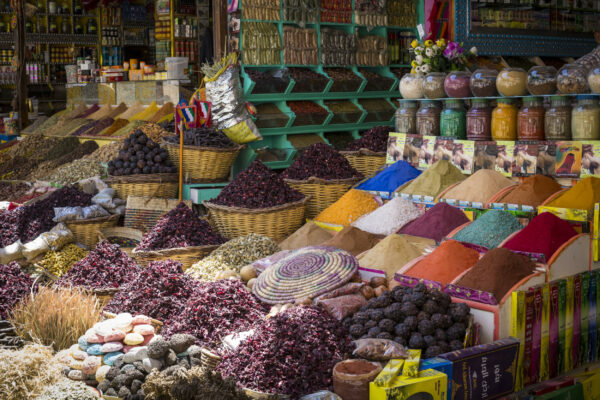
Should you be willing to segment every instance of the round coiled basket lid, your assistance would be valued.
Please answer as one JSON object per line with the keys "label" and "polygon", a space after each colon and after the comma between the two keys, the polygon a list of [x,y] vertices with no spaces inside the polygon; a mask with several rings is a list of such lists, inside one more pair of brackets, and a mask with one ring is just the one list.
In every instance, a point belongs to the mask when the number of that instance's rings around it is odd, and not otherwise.
{"label": "round coiled basket lid", "polygon": [[260,300],[269,304],[276,304],[289,303],[306,297],[312,298],[341,286],[349,281],[358,269],[358,260],[347,251],[327,246],[310,246],[294,251],[260,274],[252,289],[253,294],[257,296]]}

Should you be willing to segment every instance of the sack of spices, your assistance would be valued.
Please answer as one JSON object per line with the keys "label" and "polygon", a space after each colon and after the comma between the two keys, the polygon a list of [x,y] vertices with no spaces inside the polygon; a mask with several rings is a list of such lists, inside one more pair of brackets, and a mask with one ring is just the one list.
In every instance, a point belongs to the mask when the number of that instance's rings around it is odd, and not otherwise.
{"label": "sack of spices", "polygon": [[44,240],[50,249],[55,251],[59,250],[66,245],[70,243],[74,242],[74,238],[73,234],[69,228],[63,223],[59,223],[49,231],[44,233],[40,235]]}
{"label": "sack of spices", "polygon": [[71,220],[75,220],[82,219],[83,217],[82,207],[76,206],[78,207],[55,207],[54,210],[55,216],[53,219],[54,222],[62,222]]}
{"label": "sack of spices", "polygon": [[12,261],[16,260],[22,257],[22,248],[23,246],[20,240],[17,241],[1,249],[0,250],[0,264],[7,264]]}

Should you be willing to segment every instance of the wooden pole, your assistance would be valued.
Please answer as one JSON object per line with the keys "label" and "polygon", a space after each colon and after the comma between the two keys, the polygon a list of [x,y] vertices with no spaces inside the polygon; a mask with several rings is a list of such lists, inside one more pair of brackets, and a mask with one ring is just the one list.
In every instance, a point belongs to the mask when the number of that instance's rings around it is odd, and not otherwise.
{"label": "wooden pole", "polygon": [[18,121],[17,121],[19,132],[27,126],[28,118],[27,98],[28,94],[26,70],[25,21],[24,8],[24,0],[15,0],[16,12],[16,29],[14,30],[15,42],[15,52],[18,60],[14,100],[15,100],[13,107],[18,113]]}
{"label": "wooden pole", "polygon": [[227,1],[219,0],[212,0],[213,34],[213,51],[214,59],[218,60],[224,56],[227,52]]}

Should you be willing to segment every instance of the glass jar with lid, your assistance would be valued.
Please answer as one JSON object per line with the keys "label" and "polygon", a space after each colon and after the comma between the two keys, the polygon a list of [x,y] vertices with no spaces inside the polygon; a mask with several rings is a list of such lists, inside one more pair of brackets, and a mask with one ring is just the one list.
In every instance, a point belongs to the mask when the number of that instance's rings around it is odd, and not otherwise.
{"label": "glass jar with lid", "polygon": [[499,99],[496,107],[492,113],[491,124],[492,140],[516,140],[517,136],[517,117],[518,111],[512,99]]}
{"label": "glass jar with lid", "polygon": [[416,120],[417,128],[417,134],[424,135],[439,136],[440,132],[440,109],[436,101],[430,100],[423,100],[419,109],[417,112]]}
{"label": "glass jar with lid", "polygon": [[504,68],[499,74],[496,81],[497,91],[503,96],[524,96],[527,92],[527,72],[520,68]]}
{"label": "glass jar with lid", "polygon": [[395,116],[395,131],[401,133],[412,134],[416,134],[416,125],[417,103],[412,100],[399,100],[399,107],[396,111]]}
{"label": "glass jar with lid", "polygon": [[400,93],[404,99],[420,99],[424,97],[422,85],[423,76],[416,74],[405,74],[400,81],[399,85],[399,89]]}
{"label": "glass jar with lid", "polygon": [[446,77],[444,83],[444,88],[447,96],[454,98],[462,98],[471,97],[470,82],[471,75],[470,72],[464,71],[451,71]]}
{"label": "glass jar with lid", "polygon": [[600,106],[598,102],[598,96],[592,95],[582,95],[577,97],[577,105],[573,108],[571,124],[572,138],[574,140],[600,140]]}
{"label": "glass jar with lid", "polygon": [[523,104],[518,113],[517,136],[517,140],[544,140],[544,117],[545,111],[542,98],[538,97],[527,97],[523,99]]}
{"label": "glass jar with lid", "polygon": [[442,136],[453,137],[459,139],[466,139],[466,112],[463,106],[463,101],[455,99],[445,100],[445,105],[440,117],[440,135]]}
{"label": "glass jar with lid", "polygon": [[447,74],[440,72],[433,72],[426,75],[423,79],[422,84],[424,96],[429,99],[435,99],[442,98],[446,97],[446,93],[444,87],[444,82]]}
{"label": "glass jar with lid", "polygon": [[582,94],[587,93],[589,89],[587,81],[587,69],[583,66],[575,64],[566,64],[558,71],[557,78],[557,87],[559,92],[563,94]]}
{"label": "glass jar with lid", "polygon": [[496,80],[499,73],[495,70],[486,68],[476,70],[471,76],[470,81],[470,88],[473,95],[477,97],[492,97],[497,96]]}
{"label": "glass jar with lid", "polygon": [[596,94],[600,94],[600,67],[596,67],[591,69],[588,75],[588,84],[591,91]]}
{"label": "glass jar with lid", "polygon": [[528,73],[527,88],[530,94],[535,95],[547,95],[556,93],[557,86],[556,81],[556,76],[557,72],[555,68],[551,66],[535,66],[530,69]]}
{"label": "glass jar with lid", "polygon": [[545,138],[549,140],[571,140],[571,114],[572,112],[570,98],[563,96],[552,96],[550,99],[550,108],[546,111],[544,119],[544,124]]}
{"label": "glass jar with lid", "polygon": [[491,140],[491,128],[492,110],[489,106],[487,99],[473,99],[471,107],[466,114],[466,134],[468,140]]}

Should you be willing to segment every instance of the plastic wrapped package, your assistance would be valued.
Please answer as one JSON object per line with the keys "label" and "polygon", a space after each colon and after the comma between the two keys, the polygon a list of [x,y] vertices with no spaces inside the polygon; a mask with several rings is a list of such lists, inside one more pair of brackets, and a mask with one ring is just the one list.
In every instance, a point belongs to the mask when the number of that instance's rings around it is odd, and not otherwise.
{"label": "plastic wrapped package", "polygon": [[301,397],[300,400],[342,400],[342,398],[336,394],[329,391],[321,391],[314,393]]}
{"label": "plastic wrapped package", "polygon": [[353,342],[356,347],[352,355],[358,357],[368,360],[377,361],[387,361],[391,359],[404,359],[408,357],[407,349],[403,346],[391,340],[385,339],[380,339],[371,338],[367,339],[358,339]]}
{"label": "plastic wrapped package", "polygon": [[110,213],[105,210],[104,208],[96,204],[94,204],[94,205],[82,208],[82,213],[83,219],[90,219],[103,217],[110,216]]}
{"label": "plastic wrapped package", "polygon": [[1,249],[0,250],[0,264],[7,264],[22,257],[22,249],[23,245],[19,239],[17,241]]}
{"label": "plastic wrapped package", "polygon": [[63,223],[59,223],[51,229],[51,230],[40,235],[44,240],[50,249],[54,251],[58,251],[59,250],[66,245],[74,242],[74,238],[73,234],[69,228]]}
{"label": "plastic wrapped package", "polygon": [[113,199],[116,193],[115,189],[110,188],[103,189],[90,200],[94,203],[105,208],[114,208],[115,206]]}
{"label": "plastic wrapped package", "polygon": [[291,252],[291,250],[283,250],[267,257],[260,259],[256,261],[251,265],[257,272],[258,275],[268,268],[289,255]]}
{"label": "plastic wrapped package", "polygon": [[350,294],[328,299],[319,300],[314,303],[322,308],[339,321],[343,320],[345,317],[354,313],[367,304],[367,301],[363,295],[359,293],[355,294]]}
{"label": "plastic wrapped package", "polygon": [[50,248],[44,239],[43,234],[35,239],[23,245],[22,253],[24,257],[28,260],[30,260],[41,254],[46,252],[50,250]]}
{"label": "plastic wrapped package", "polygon": [[76,206],[78,207],[55,207],[54,210],[55,216],[53,219],[54,222],[62,222],[66,221],[82,219],[83,215],[82,207]]}

